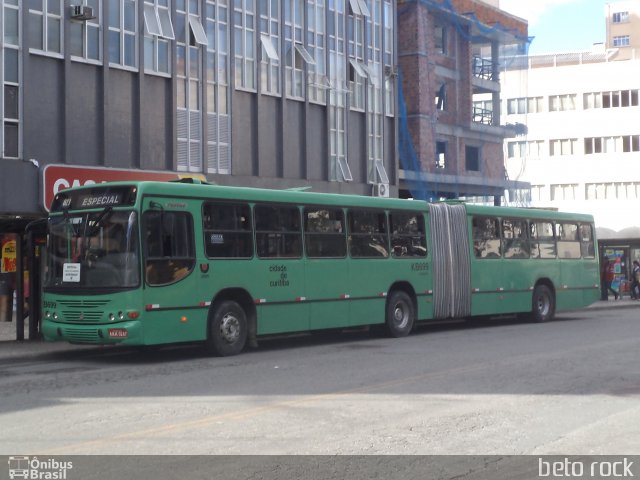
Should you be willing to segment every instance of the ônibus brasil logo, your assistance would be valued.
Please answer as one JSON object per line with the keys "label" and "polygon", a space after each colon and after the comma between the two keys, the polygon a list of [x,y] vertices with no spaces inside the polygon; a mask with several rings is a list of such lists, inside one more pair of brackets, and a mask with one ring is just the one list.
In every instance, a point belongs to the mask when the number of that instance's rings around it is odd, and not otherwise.
{"label": "\u00f4nibus brasil logo", "polygon": [[9,476],[12,480],[17,478],[39,480],[63,480],[67,479],[67,471],[73,468],[72,462],[68,461],[61,461],[49,458],[40,461],[37,457],[21,456],[9,456],[8,462],[9,472]]}

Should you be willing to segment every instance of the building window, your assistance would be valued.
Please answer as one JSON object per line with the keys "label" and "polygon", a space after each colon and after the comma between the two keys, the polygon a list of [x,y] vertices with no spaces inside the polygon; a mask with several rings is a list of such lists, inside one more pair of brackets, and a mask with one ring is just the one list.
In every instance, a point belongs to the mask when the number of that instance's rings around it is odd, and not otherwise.
{"label": "building window", "polygon": [[436,93],[434,101],[435,101],[435,105],[437,110],[441,110],[442,111],[446,110],[446,85],[444,82],[439,88]]}
{"label": "building window", "polygon": [[[280,95],[280,52],[279,54],[280,27],[279,16],[280,4],[280,0],[259,0],[260,41],[261,49],[260,63],[261,89],[262,93],[276,95]],[[288,1],[284,0],[286,6]]]}
{"label": "building window", "polygon": [[549,141],[550,147],[550,156],[570,155],[577,154],[577,139],[554,139]]}
{"label": "building window", "polygon": [[446,35],[447,31],[445,27],[441,25],[436,25],[434,29],[434,45],[436,53],[443,54],[447,54],[447,48]]}
{"label": "building window", "polygon": [[614,12],[612,16],[613,20],[613,23],[625,23],[629,21],[629,12],[627,11],[623,11],[621,12]]}
{"label": "building window", "polygon": [[544,106],[543,97],[528,97],[527,100],[527,113],[540,113],[544,112]]}
{"label": "building window", "polygon": [[307,0],[307,37],[309,53],[311,57],[314,61],[308,75],[308,89],[309,101],[317,103],[326,104],[326,92],[329,87],[329,82],[327,77],[325,53],[326,30],[325,19],[325,0]]}
{"label": "building window", "polygon": [[137,67],[137,4],[136,0],[111,0],[108,4],[108,18],[109,25],[108,48],[109,64],[116,65],[135,68]]}
{"label": "building window", "polygon": [[[352,7],[348,20],[348,34],[349,72],[350,91],[351,93],[350,101],[352,109],[360,110],[364,110],[365,85],[367,76],[366,68],[364,65],[364,33],[366,21],[365,17],[354,13]],[[357,4],[356,0],[351,1]]]}
{"label": "building window", "polygon": [[577,200],[578,184],[550,184],[550,201],[562,201]]}
{"label": "building window", "polygon": [[576,94],[568,94],[566,95],[555,95],[549,97],[549,112],[560,111],[568,111],[576,109]]}
{"label": "building window", "polygon": [[352,181],[353,179],[347,160],[347,150],[346,123],[348,111],[346,111],[347,97],[345,63],[345,30],[339,26],[344,25],[344,2],[329,3],[327,32],[328,32],[330,82],[331,86],[328,112],[329,118],[330,160],[329,170],[330,180],[339,181]]}
{"label": "building window", "polygon": [[228,14],[228,7],[227,0],[207,0],[205,7],[205,28],[208,41],[206,49],[205,62],[205,92],[207,128],[203,130],[206,140],[206,167],[208,173],[231,174],[231,131],[229,109],[229,95]]}
{"label": "building window", "polygon": [[175,39],[175,35],[170,13],[170,4],[169,0],[145,0],[144,9],[144,17],[145,29],[144,42],[145,72],[150,73],[171,74],[170,49],[171,41]]}
{"label": "building window", "polygon": [[178,2],[175,19],[176,29],[176,51],[177,121],[177,167],[178,171],[203,172],[203,89],[203,54],[201,46],[208,45],[208,39],[200,20],[199,2]]}
{"label": "building window", "polygon": [[393,9],[390,0],[384,0],[383,9],[383,28],[384,56],[383,60],[385,72],[385,114],[389,116],[393,116],[395,112],[395,81],[396,75],[393,69],[394,61],[393,57],[394,39],[394,32],[393,28],[394,24]]}
{"label": "building window", "polygon": [[523,141],[516,142],[507,142],[507,154],[508,158],[524,158],[527,154],[526,150],[527,142]]}
{"label": "building window", "polygon": [[584,153],[588,155],[589,154],[597,154],[603,152],[602,143],[602,138],[595,137],[597,138],[584,138]]}
{"label": "building window", "polygon": [[436,168],[440,169],[444,169],[446,167],[447,147],[447,141],[436,141]]}
{"label": "building window", "polygon": [[527,100],[526,98],[513,98],[507,100],[507,114],[511,115],[514,114],[526,114],[527,112],[526,108]]}
{"label": "building window", "polygon": [[[287,97],[300,100],[304,99],[304,90],[305,86],[304,75],[305,63],[310,66],[316,65],[311,53],[304,47],[304,31],[303,27],[304,7],[304,0],[284,0],[284,26],[285,58],[285,81]],[[309,7],[311,11],[316,12]]]}
{"label": "building window", "polygon": [[620,36],[614,36],[613,39],[613,46],[616,47],[620,47],[629,46],[630,44],[630,36],[628,35],[624,35]]}
{"label": "building window", "polygon": [[583,94],[583,108],[586,109],[603,108],[602,101],[602,92],[594,92],[592,93],[587,93]]}
{"label": "building window", "polygon": [[2,158],[17,158],[21,157],[20,132],[20,94],[21,74],[19,48],[19,6],[17,2],[4,2],[4,6],[2,11],[4,32],[3,42],[0,42],[0,59],[2,65],[3,79],[2,92],[0,92],[0,101],[3,106],[2,117],[2,128],[0,134],[2,142]]}
{"label": "building window", "polygon": [[255,58],[255,11],[254,0],[247,0],[243,2],[239,0],[234,0],[235,36],[234,48],[235,68],[235,87],[252,91],[256,91]]}
{"label": "building window", "polygon": [[471,146],[465,146],[465,165],[467,171],[480,171],[480,151],[479,147]]}
{"label": "building window", "polygon": [[72,56],[92,62],[100,62],[102,58],[101,29],[102,0],[77,0],[78,5],[87,6],[91,7],[95,18],[88,20],[80,21],[72,19],[69,24],[70,31],[69,35],[70,39],[70,51]]}
{"label": "building window", "polygon": [[[52,54],[62,54],[62,14],[61,16],[63,2],[60,0],[42,0],[38,2],[29,2],[29,48],[39,51],[46,52]],[[11,43],[18,44],[18,26],[17,17],[15,20],[11,17],[18,15],[18,9],[11,9],[8,17],[5,18],[5,37],[9,33],[11,37],[16,37]],[[13,36],[9,32],[14,32]]]}

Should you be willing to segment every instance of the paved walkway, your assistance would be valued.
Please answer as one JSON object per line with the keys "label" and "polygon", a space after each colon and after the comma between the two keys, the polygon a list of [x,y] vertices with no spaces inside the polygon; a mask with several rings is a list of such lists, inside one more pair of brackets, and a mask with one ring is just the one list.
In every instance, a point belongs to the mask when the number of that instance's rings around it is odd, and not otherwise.
{"label": "paved walkway", "polygon": [[[607,301],[599,301],[588,307],[588,309],[607,309],[630,308],[636,308],[640,309],[640,301],[631,300],[629,297],[625,297],[618,300],[612,298]],[[0,348],[2,348],[2,343],[7,342],[15,342],[16,344],[17,333],[15,321],[15,311],[13,322],[0,322]],[[28,339],[29,333],[28,319],[25,319],[24,332],[25,343]]]}

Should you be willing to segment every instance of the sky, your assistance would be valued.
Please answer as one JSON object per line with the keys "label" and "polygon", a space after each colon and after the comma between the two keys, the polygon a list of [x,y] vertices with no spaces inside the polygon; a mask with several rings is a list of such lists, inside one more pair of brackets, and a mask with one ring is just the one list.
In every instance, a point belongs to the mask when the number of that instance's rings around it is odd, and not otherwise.
{"label": "sky", "polygon": [[529,36],[534,38],[529,48],[529,54],[556,53],[575,51],[589,51],[594,43],[603,43],[605,39],[605,5],[609,3],[616,3],[615,0],[499,0],[501,9],[527,20],[529,25]]}

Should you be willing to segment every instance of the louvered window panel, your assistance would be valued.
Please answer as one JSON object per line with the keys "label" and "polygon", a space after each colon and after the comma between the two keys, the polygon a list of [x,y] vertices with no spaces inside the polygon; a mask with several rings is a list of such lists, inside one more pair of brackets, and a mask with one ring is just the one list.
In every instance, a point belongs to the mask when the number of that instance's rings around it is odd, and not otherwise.
{"label": "louvered window panel", "polygon": [[207,169],[208,173],[218,173],[218,148],[216,144],[209,143],[207,147]]}
{"label": "louvered window panel", "polygon": [[207,117],[208,124],[207,131],[207,142],[212,143],[218,143],[218,136],[217,132],[218,128],[218,116],[215,114],[208,114]]}
{"label": "louvered window panel", "polygon": [[187,111],[183,109],[178,109],[177,114],[177,135],[178,139],[187,139],[188,137]]}
{"label": "louvered window panel", "polygon": [[201,150],[201,146],[200,142],[190,142],[189,147],[189,171],[196,172],[201,172],[202,170]]}
{"label": "louvered window panel", "polygon": [[229,125],[230,121],[229,120],[229,115],[224,115],[220,114],[218,121],[219,125],[218,134],[218,141],[221,143],[230,144]]}
{"label": "louvered window panel", "polygon": [[178,139],[177,144],[177,171],[187,171],[189,166],[188,147],[188,142],[182,139]]}
{"label": "louvered window panel", "polygon": [[219,147],[218,169],[218,173],[223,174],[231,174],[231,168],[230,149],[228,145],[222,145],[222,143]]}
{"label": "louvered window panel", "polygon": [[194,140],[199,141],[201,140],[201,113],[198,111],[193,111],[189,113],[190,121],[190,127],[189,136],[190,140]]}

